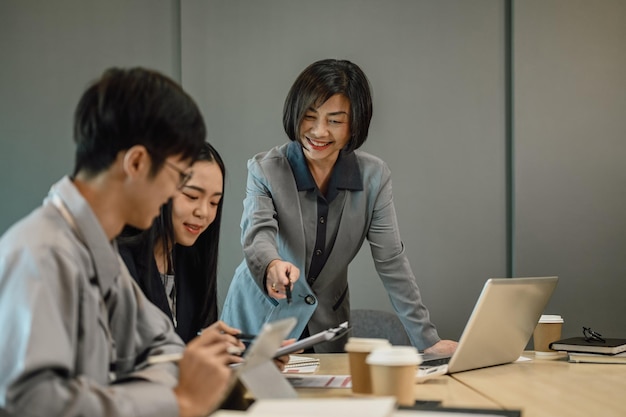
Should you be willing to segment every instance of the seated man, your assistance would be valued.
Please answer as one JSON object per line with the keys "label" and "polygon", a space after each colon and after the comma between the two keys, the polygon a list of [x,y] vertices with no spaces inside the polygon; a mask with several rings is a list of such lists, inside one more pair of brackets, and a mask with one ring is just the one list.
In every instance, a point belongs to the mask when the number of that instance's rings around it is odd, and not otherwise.
{"label": "seated man", "polygon": [[[110,69],[83,94],[75,112],[74,135],[76,146],[74,173],[53,185],[42,206],[10,228],[0,240],[0,328],[3,332],[0,344],[0,415],[27,416],[200,416],[208,414],[218,406],[226,393],[231,373],[229,365],[242,359],[229,353],[229,346],[244,347],[234,336],[235,330],[219,322],[205,331],[186,347],[175,333],[170,320],[145,298],[130,276],[118,254],[114,239],[126,224],[139,228],[148,228],[164,203],[192,176],[191,167],[205,141],[204,121],[194,101],[172,80],[154,71],[136,68],[127,70]],[[174,363],[148,364],[150,355],[183,353],[177,367]]]}

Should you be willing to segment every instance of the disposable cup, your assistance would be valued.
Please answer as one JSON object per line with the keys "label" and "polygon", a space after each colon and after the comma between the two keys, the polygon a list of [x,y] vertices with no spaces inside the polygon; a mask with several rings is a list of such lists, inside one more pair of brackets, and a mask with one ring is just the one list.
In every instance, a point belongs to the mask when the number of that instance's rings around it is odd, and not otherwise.
{"label": "disposable cup", "polygon": [[372,394],[372,389],[370,371],[369,366],[366,362],[366,358],[374,349],[391,346],[390,342],[386,339],[372,338],[360,338],[350,337],[344,348],[348,354],[349,364],[352,381],[352,392],[360,394]]}
{"label": "disposable cup", "polygon": [[408,346],[394,346],[387,348],[380,348],[376,349],[367,357],[366,361],[370,366],[372,382],[373,394],[379,396],[395,396],[399,405],[413,406],[415,402],[415,378],[417,367],[422,361],[422,357],[418,352],[416,348]]}
{"label": "disposable cup", "polygon": [[559,315],[542,315],[533,333],[533,339],[535,354],[536,358],[545,358],[557,356],[557,352],[549,348],[550,343],[561,339],[562,330],[564,319]]}

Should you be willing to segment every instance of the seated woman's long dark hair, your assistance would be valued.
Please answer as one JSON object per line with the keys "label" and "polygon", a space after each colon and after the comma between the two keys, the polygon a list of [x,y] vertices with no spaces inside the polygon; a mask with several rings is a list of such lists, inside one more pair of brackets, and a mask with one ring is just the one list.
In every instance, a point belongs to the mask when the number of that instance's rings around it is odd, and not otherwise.
{"label": "seated woman's long dark hair", "polygon": [[[175,240],[172,219],[172,199],[162,206],[160,213],[149,230],[141,231],[127,226],[118,239],[119,244],[128,248],[132,251],[136,268],[135,274],[131,271],[135,279],[151,301],[154,290],[151,278],[155,271],[154,248],[158,241],[162,245],[164,254],[173,254],[165,263],[174,272],[184,269],[184,277],[186,284],[192,288],[193,302],[197,312],[194,316],[189,327],[199,330],[213,323],[218,320],[217,297],[217,271],[219,251],[219,243],[222,213],[224,198],[222,194],[216,213],[215,219],[203,233],[199,236],[194,245],[187,247],[177,244],[172,247]],[[197,161],[215,162],[219,167],[222,173],[222,184],[223,190],[226,175],[224,162],[218,152],[209,143],[205,143]]]}
{"label": "seated woman's long dark hair", "polygon": [[[222,173],[222,187],[223,193],[217,208],[215,219],[209,226],[198,238],[192,247],[186,247],[175,244],[174,257],[174,264],[185,263],[188,273],[186,274],[197,292],[197,301],[203,307],[197,321],[199,329],[206,327],[218,320],[217,295],[217,274],[221,223],[224,195],[226,170],[222,158],[212,145],[206,142],[197,161],[216,162]],[[171,230],[171,203],[168,204],[170,212],[166,219],[169,219],[169,226]]]}

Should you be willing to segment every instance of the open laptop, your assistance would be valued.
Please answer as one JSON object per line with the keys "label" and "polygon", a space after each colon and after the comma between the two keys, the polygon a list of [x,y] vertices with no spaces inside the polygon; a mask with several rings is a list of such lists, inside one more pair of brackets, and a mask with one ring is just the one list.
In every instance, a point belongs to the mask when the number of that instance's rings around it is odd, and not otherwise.
{"label": "open laptop", "polygon": [[[526,346],[541,315],[557,285],[558,277],[547,277],[511,278],[488,279],[485,284],[462,334],[456,352],[448,358],[425,355],[418,378],[435,374],[427,368],[437,366],[436,374],[453,373],[512,362],[518,359]],[[441,361],[448,361],[447,365],[441,365]]]}

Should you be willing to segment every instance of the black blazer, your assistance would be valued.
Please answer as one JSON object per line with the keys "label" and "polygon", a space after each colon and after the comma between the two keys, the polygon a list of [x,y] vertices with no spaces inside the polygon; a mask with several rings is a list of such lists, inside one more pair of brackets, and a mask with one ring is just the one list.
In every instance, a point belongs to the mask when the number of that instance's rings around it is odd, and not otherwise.
{"label": "black blazer", "polygon": [[[150,251],[148,256],[141,256],[146,252],[140,243],[139,245],[119,245],[119,251],[131,275],[139,285],[148,299],[159,308],[173,321],[166,293],[159,274],[154,257]],[[184,279],[185,275],[185,263],[178,263],[175,276],[176,294],[176,311],[177,321],[176,332],[186,344],[203,328],[200,318],[202,307],[194,296],[194,290],[190,284],[189,280]]]}

